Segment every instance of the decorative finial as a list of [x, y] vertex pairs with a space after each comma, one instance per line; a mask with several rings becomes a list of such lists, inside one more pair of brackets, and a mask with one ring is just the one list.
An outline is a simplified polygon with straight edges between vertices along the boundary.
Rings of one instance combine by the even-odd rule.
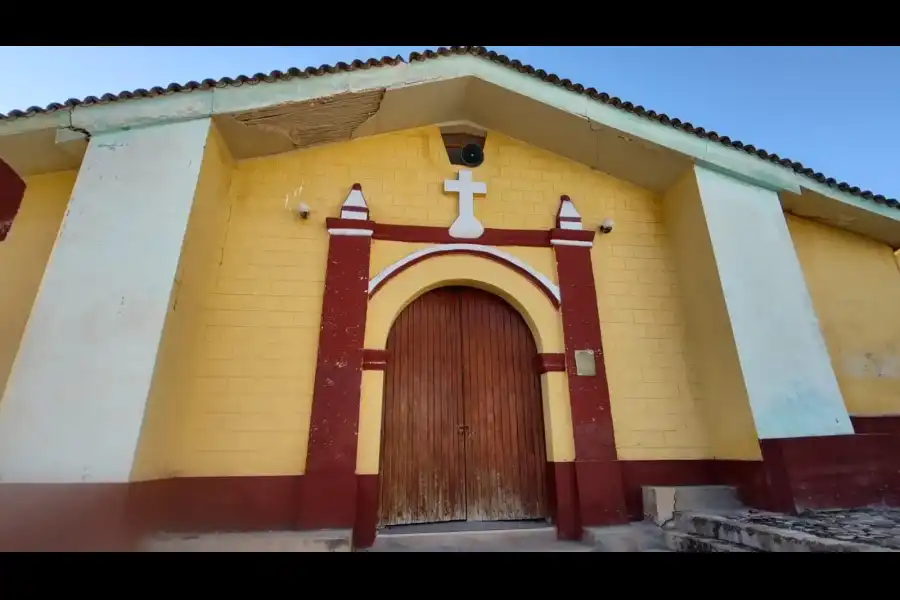
[[561, 195], [560, 200], [560, 206], [557, 215], [557, 227], [561, 229], [576, 230], [582, 230], [583, 226], [582, 219], [576, 208], [568, 195]]
[[369, 212], [367, 204], [361, 190], [361, 185], [358, 183], [354, 183], [349, 194], [342, 205], [340, 219], [361, 220], [369, 220]]

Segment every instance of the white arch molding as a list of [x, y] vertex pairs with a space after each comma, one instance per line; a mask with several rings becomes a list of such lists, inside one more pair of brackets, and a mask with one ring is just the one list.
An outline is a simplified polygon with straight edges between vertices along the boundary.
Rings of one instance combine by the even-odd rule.
[[459, 252], [493, 256], [528, 273], [538, 283], [556, 300], [557, 304], [561, 304], [560, 288], [544, 275], [516, 257], [493, 247], [477, 244], [459, 243], [461, 244], [442, 244], [430, 246], [411, 253], [402, 258], [385, 268], [369, 281], [368, 290], [370, 295], [388, 278], [408, 265], [434, 254], [447, 254]]

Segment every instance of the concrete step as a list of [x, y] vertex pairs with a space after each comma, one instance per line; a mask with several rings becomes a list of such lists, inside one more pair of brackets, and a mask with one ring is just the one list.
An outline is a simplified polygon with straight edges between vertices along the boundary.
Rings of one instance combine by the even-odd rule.
[[735, 544], [715, 539], [708, 538], [692, 534], [675, 531], [666, 531], [664, 535], [665, 542], [670, 551], [685, 553], [710, 553], [733, 552], [759, 552], [761, 551]]
[[158, 534], [144, 540], [140, 550], [147, 552], [350, 552], [352, 534], [350, 530], [321, 530], [319, 531], [283, 531], [232, 533], [177, 534]]
[[738, 511], [744, 509], [744, 505], [740, 502], [736, 489], [731, 486], [717, 485], [699, 485], [695, 486], [643, 486], [642, 491], [643, 509], [644, 519], [662, 525], [672, 520], [676, 513], [689, 511], [719, 513]]
[[584, 529], [583, 542], [593, 547], [596, 552], [626, 552], [665, 551], [665, 542], [663, 536], [663, 530], [655, 524], [650, 522], [637, 522], [624, 525], [604, 527], [588, 527]]
[[536, 528], [420, 533], [379, 533], [373, 546], [363, 552], [591, 552], [591, 546], [579, 542], [561, 541], [557, 539], [555, 527], [534, 527]]
[[891, 550], [877, 546], [820, 537], [802, 532], [742, 521], [741, 514], [710, 514], [695, 512], [678, 513], [674, 520], [666, 526], [667, 532], [680, 532], [731, 543], [764, 552], [882, 552]]

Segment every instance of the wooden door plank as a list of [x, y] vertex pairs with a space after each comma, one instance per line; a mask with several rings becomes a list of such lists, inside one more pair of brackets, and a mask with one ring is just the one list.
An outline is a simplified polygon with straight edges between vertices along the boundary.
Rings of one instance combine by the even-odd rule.
[[466, 438], [467, 516], [469, 520], [481, 521], [538, 519], [547, 517], [546, 474], [542, 403], [539, 379], [532, 366], [537, 350], [531, 333], [520, 314], [500, 298], [479, 290], [465, 288], [461, 291], [462, 365], [466, 420], [469, 429]]
[[438, 289], [424, 295], [409, 305], [397, 319], [390, 332], [387, 344], [388, 361], [385, 376], [379, 526], [449, 521], [465, 519], [465, 474], [464, 437], [458, 433], [458, 426], [463, 423], [461, 368], [461, 333], [457, 295], [450, 290]]

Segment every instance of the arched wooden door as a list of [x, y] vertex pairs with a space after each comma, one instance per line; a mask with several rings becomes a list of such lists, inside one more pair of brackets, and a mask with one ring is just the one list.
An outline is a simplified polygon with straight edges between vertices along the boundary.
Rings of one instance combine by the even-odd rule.
[[547, 517], [546, 462], [540, 381], [533, 364], [537, 351], [531, 332], [519, 314], [502, 299], [481, 290], [464, 287], [445, 287], [428, 292], [409, 305], [394, 323], [387, 342], [381, 462], [379, 526], [466, 520], [483, 521], [539, 519]]

